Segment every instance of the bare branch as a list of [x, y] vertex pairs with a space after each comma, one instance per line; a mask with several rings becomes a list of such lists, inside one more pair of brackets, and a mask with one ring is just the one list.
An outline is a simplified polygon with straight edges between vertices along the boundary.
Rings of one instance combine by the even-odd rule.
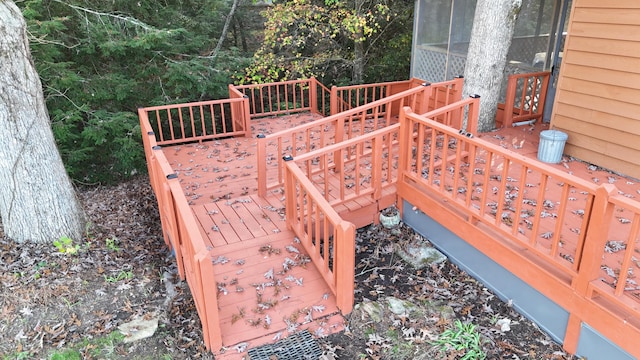
[[67, 6], [78, 11], [98, 16], [99, 17], [108, 17], [120, 20], [133, 25], [141, 28], [148, 31], [151, 30], [157, 30], [152, 26], [147, 24], [137, 19], [127, 16], [116, 14], [106, 13], [93, 10], [66, 3], [66, 2], [59, 0], [52, 0], [56, 2]]
[[220, 50], [225, 39], [226, 38], [231, 21], [232, 20], [238, 4], [241, 0], [234, 0], [230, 11], [226, 19], [223, 29], [222, 33], [219, 39], [215, 49], [209, 54], [210, 57], [215, 58]]
[[41, 36], [43, 37], [38, 37], [34, 36], [31, 32], [27, 30], [29, 41], [31, 43], [45, 44], [49, 44], [56, 45], [64, 47], [68, 49], [72, 49], [76, 47], [82, 45], [79, 43], [73, 45], [69, 45], [65, 44], [62, 42], [44, 39], [48, 36], [47, 35]]

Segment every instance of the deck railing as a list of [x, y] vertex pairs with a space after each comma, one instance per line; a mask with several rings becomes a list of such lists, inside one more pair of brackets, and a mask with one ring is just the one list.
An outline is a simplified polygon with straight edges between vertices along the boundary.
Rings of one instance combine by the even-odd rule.
[[249, 115], [246, 111], [246, 99], [240, 98], [206, 101], [183, 104], [167, 105], [138, 109], [144, 112], [152, 129], [156, 135], [158, 145], [165, 145], [207, 140], [232, 136], [250, 136]]
[[260, 84], [238, 85], [232, 86], [235, 90], [243, 94], [249, 101], [249, 105], [250, 113], [252, 118], [288, 114], [306, 111], [318, 111], [317, 101], [318, 97], [318, 82], [313, 78], [309, 79], [293, 80], [274, 83]]
[[420, 86], [425, 82], [414, 78], [409, 80], [401, 81], [343, 86], [333, 86], [331, 89], [331, 97], [332, 101], [331, 114], [335, 114], [368, 104], [375, 101], [404, 91], [414, 87]]
[[503, 122], [503, 127], [510, 127], [515, 123], [531, 120], [541, 119], [543, 115], [547, 91], [550, 78], [550, 72], [534, 72], [536, 73], [515, 74], [509, 76], [508, 81], [505, 100]]
[[[462, 84], [462, 79], [457, 79], [450, 81], [431, 84], [424, 84], [347, 111], [276, 133], [264, 136], [258, 135], [257, 159], [258, 179], [258, 194], [262, 196], [266, 195], [267, 191], [282, 187], [284, 180], [284, 156], [294, 156], [331, 145], [393, 124], [400, 108], [406, 105], [423, 112], [447, 105], [460, 99]], [[336, 102], [332, 98], [332, 104]]]
[[[462, 134], [425, 116], [419, 116], [406, 107], [400, 118], [400, 171], [397, 189], [399, 198], [407, 199], [419, 209], [570, 312], [570, 319], [565, 338], [565, 349], [575, 352], [581, 320], [585, 322], [632, 354], [640, 355], [640, 351], [632, 341], [640, 336], [640, 290], [631, 277], [632, 270], [636, 265], [633, 254], [638, 248], [638, 230], [640, 226], [640, 208], [637, 203], [620, 194], [610, 184], [599, 186], [498, 146]], [[628, 224], [625, 233], [620, 233], [620, 222]], [[607, 253], [614, 250], [619, 254]]]
[[[294, 160], [329, 203], [336, 209], [347, 202], [365, 197], [373, 201], [379, 201], [387, 190], [394, 187], [398, 178], [399, 146], [398, 147], [400, 123], [397, 123], [363, 135], [296, 156]], [[467, 131], [462, 128], [462, 114], [467, 113], [468, 122], [474, 130], [478, 119], [479, 98], [468, 98], [429, 112], [424, 115], [455, 131], [462, 137], [467, 137], [475, 135], [475, 130]], [[420, 141], [420, 132], [416, 131], [414, 135], [414, 141]], [[462, 156], [457, 153], [451, 156]]]
[[312, 91], [310, 94], [311, 99], [317, 99], [315, 101], [315, 108], [313, 105], [313, 100], [312, 100], [312, 105], [311, 112], [317, 113], [325, 117], [331, 115], [331, 90], [321, 83], [313, 78], [312, 77], [313, 81], [311, 87]]
[[351, 312], [354, 300], [355, 264], [355, 225], [343, 220], [316, 189], [294, 162], [288, 162], [285, 168], [285, 193], [287, 226], [293, 230], [313, 262], [336, 297], [337, 305], [343, 314], [347, 314]]
[[214, 271], [209, 251], [200, 232], [195, 218], [189, 206], [180, 183], [159, 146], [154, 132], [147, 116], [148, 112], [141, 108], [138, 113], [140, 120], [143, 137], [144, 150], [146, 155], [150, 182], [156, 195], [165, 242], [175, 254], [179, 275], [188, 282], [202, 325], [205, 344], [208, 349], [219, 349], [222, 345], [216, 288], [210, 284], [215, 284]]
[[337, 208], [347, 202], [365, 197], [375, 201], [381, 198], [385, 190], [395, 185], [397, 178], [397, 166], [393, 166], [398, 162], [398, 135], [399, 123], [390, 126], [301, 155], [294, 158], [295, 162], [332, 207]]

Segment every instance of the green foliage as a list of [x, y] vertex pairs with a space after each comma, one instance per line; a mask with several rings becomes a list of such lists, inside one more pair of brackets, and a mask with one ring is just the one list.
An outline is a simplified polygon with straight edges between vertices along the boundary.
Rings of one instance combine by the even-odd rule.
[[143, 106], [227, 97], [227, 86], [234, 71], [245, 63], [242, 57], [230, 50], [224, 51], [214, 59], [206, 55], [214, 48], [221, 30], [223, 17], [228, 13], [227, 1], [195, 0], [166, 1], [148, 0], [135, 1], [117, 0], [106, 2], [95, 0], [26, 0], [17, 3], [27, 21], [31, 49], [42, 83], [55, 137], [68, 173], [75, 180], [84, 183], [99, 183], [116, 181], [133, 175], [146, 169], [136, 109]]
[[314, 76], [329, 84], [350, 84], [356, 44], [364, 48], [366, 80], [373, 82], [408, 78], [413, 1], [350, 0], [282, 0], [265, 9], [265, 33], [257, 33], [254, 17], [245, 16], [251, 7], [242, 7], [236, 14], [236, 22], [225, 45], [237, 44], [240, 37], [246, 50], [246, 39], [257, 39], [262, 45], [252, 60], [233, 47], [225, 48], [214, 57], [210, 56], [218, 40], [232, 1], [218, 0], [115, 0], [106, 2], [97, 0], [24, 0], [17, 3], [27, 22], [31, 50], [42, 84], [55, 138], [68, 172], [76, 182], [93, 184], [114, 182], [146, 170], [136, 110], [140, 107], [228, 97], [227, 86], [234, 78], [243, 83], [259, 83]]
[[74, 245], [72, 239], [66, 236], [63, 236], [57, 240], [54, 241], [53, 244], [58, 250], [59, 252], [73, 255], [77, 254], [77, 253], [79, 249], [79, 245]]
[[[402, 52], [410, 55], [410, 41], [412, 29], [413, 2], [364, 1], [318, 0], [286, 0], [277, 3], [264, 11], [265, 23], [264, 43], [254, 56], [253, 63], [237, 76], [240, 83], [260, 83], [294, 79], [314, 76], [321, 79], [326, 83], [349, 83], [355, 58], [361, 56], [355, 49], [359, 43], [364, 49], [365, 63], [376, 58], [381, 53], [376, 50], [387, 43], [403, 39], [409, 39], [409, 47]], [[407, 63], [400, 66], [404, 72], [399, 78], [404, 79], [408, 78], [409, 56], [404, 56], [389, 66], [398, 66], [399, 60]], [[387, 60], [390, 64], [395, 55], [390, 53]], [[386, 72], [379, 67], [376, 71], [380, 75]]]
[[113, 276], [109, 276], [105, 275], [104, 276], [105, 281], [109, 283], [114, 283], [123, 280], [129, 280], [133, 278], [133, 272], [131, 271], [123, 271], [125, 270], [121, 271], [117, 274]]
[[109, 250], [117, 252], [120, 251], [120, 247], [117, 244], [117, 239], [111, 238], [107, 238], [106, 241], [106, 246]]
[[459, 320], [456, 320], [453, 329], [448, 329], [443, 332], [435, 342], [443, 351], [447, 352], [454, 351], [461, 354], [460, 360], [482, 360], [486, 358], [486, 355], [482, 349], [480, 335], [476, 330], [474, 324], [470, 323], [463, 323]]

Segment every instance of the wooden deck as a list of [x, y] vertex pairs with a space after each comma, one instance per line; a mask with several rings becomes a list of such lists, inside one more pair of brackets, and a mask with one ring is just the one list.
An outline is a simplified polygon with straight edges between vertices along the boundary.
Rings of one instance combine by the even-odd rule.
[[[272, 191], [264, 198], [257, 195], [256, 138], [237, 137], [163, 147], [163, 152], [177, 176], [197, 221], [199, 230], [209, 247], [215, 273], [223, 348], [217, 357], [234, 359], [240, 355], [239, 349], [255, 347], [306, 328], [318, 337], [341, 331], [344, 325], [334, 296], [291, 230], [287, 229], [282, 191]], [[268, 134], [320, 118], [307, 112], [294, 115], [260, 119], [251, 122], [253, 134]]]
[[[251, 120], [234, 99], [231, 105], [214, 102], [141, 109], [140, 113], [151, 183], [159, 200], [165, 240], [175, 251], [181, 275], [188, 280], [201, 318], [206, 345], [222, 358], [239, 358], [242, 351], [307, 328], [320, 337], [343, 329], [341, 310], [348, 314], [352, 305], [352, 281], [344, 283], [352, 267], [353, 228], [345, 219], [359, 227], [376, 221], [379, 210], [400, 198], [415, 200], [418, 208], [451, 229], [465, 229], [463, 238], [565, 308], [572, 314], [565, 345], [570, 351], [576, 344], [582, 318], [627, 350], [634, 347], [624, 332], [640, 333], [639, 307], [640, 289], [635, 283], [640, 222], [639, 182], [566, 157], [560, 164], [543, 164], [529, 160], [536, 157], [540, 131], [548, 128], [543, 124], [507, 128], [481, 135], [458, 130], [448, 123], [452, 118], [461, 124], [461, 114], [468, 110], [470, 119], [477, 119], [478, 99], [459, 99], [452, 103], [445, 101], [423, 115], [401, 113], [399, 124], [329, 144], [323, 141], [338, 138], [327, 130], [352, 128], [337, 115], [333, 124], [322, 123], [312, 104], [291, 115], [279, 108], [271, 111], [279, 116]], [[271, 134], [312, 122], [320, 124], [319, 131], [306, 126], [304, 132], [286, 132], [291, 137], [255, 136]], [[438, 104], [427, 84], [423, 90], [412, 88], [407, 92], [419, 96], [423, 104]], [[232, 137], [213, 131], [206, 117], [222, 119]], [[299, 147], [304, 150], [285, 166], [281, 155]], [[225, 123], [225, 106], [245, 120]], [[398, 104], [387, 103], [383, 107], [396, 110], [410, 98], [402, 98]], [[290, 84], [307, 90], [313, 100], [313, 85]], [[534, 273], [519, 266], [524, 260], [540, 273]], [[281, 83], [268, 92], [280, 93]], [[361, 126], [369, 114], [362, 110]], [[258, 180], [261, 166], [264, 176], [260, 186]], [[249, 97], [253, 109], [259, 101]], [[279, 103], [262, 99], [262, 104]]]
[[[303, 248], [296, 244], [294, 234], [287, 229], [283, 194], [279, 191], [271, 191], [265, 199], [257, 195], [256, 164], [255, 152], [256, 138], [231, 138], [167, 147], [163, 150], [180, 181], [197, 221], [201, 233], [211, 246], [217, 284], [223, 342], [231, 347], [246, 342], [253, 346], [287, 334], [287, 327], [292, 327], [284, 320], [298, 317], [294, 324], [308, 315], [306, 327], [319, 334], [328, 334], [343, 329], [333, 297], [314, 266], [294, 266], [289, 272], [282, 269], [286, 258], [293, 259], [297, 265], [306, 255]], [[498, 131], [480, 134], [479, 138], [534, 159], [537, 154], [540, 131], [548, 129], [548, 124], [537, 124], [520, 127], [503, 128]], [[559, 170], [593, 183], [615, 182], [619, 189], [627, 194], [640, 194], [640, 182], [627, 178], [570, 158], [564, 158], [560, 164], [547, 164]], [[304, 113], [296, 115], [267, 118], [255, 121], [254, 130], [267, 134], [313, 120], [316, 116]], [[355, 218], [348, 213], [357, 213], [359, 219], [375, 219], [380, 209], [361, 199], [341, 207], [341, 216]], [[560, 254], [575, 254], [577, 243], [567, 240], [576, 238], [574, 230], [582, 228], [581, 217], [565, 217], [562, 250]], [[322, 312], [312, 311], [313, 307], [322, 307]], [[395, 196], [395, 189], [389, 189], [389, 195]], [[299, 279], [304, 286], [295, 285]], [[328, 315], [334, 316], [330, 320], [324, 319]], [[540, 228], [544, 232], [555, 230]], [[272, 324], [267, 325], [267, 317]]]

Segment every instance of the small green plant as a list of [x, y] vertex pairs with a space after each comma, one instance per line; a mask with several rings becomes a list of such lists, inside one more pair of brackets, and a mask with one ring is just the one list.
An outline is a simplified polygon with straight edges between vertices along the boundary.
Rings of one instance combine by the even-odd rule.
[[104, 275], [104, 278], [106, 282], [111, 283], [117, 282], [123, 280], [128, 280], [132, 278], [133, 276], [133, 272], [131, 271], [126, 271], [122, 270], [118, 274], [114, 276], [110, 276]]
[[83, 359], [81, 354], [78, 350], [72, 349], [66, 349], [55, 353], [51, 355], [50, 360], [79, 360]]
[[106, 246], [109, 250], [117, 252], [121, 250], [117, 244], [117, 239], [113, 238], [107, 238], [106, 241]]
[[38, 262], [35, 268], [36, 271], [35, 272], [34, 277], [36, 280], [40, 278], [42, 275], [40, 271], [41, 270], [47, 267], [48, 265], [46, 261], [42, 261]]
[[78, 343], [72, 345], [68, 348], [64, 349], [59, 349], [49, 355], [49, 360], [79, 360], [85, 358], [82, 354], [90, 355], [89, 358], [112, 359], [117, 359], [121, 358], [115, 351], [116, 347], [122, 344], [125, 337], [123, 334], [118, 331], [114, 331], [104, 336], [90, 339], [85, 339]]
[[476, 330], [474, 324], [470, 323], [463, 323], [459, 320], [456, 320], [453, 329], [448, 329], [441, 333], [435, 343], [438, 346], [444, 351], [451, 351], [464, 352], [464, 354], [459, 360], [481, 360], [486, 359], [486, 355], [482, 349], [480, 335]]
[[62, 253], [73, 254], [71, 255], [77, 254], [77, 253], [79, 249], [79, 245], [74, 245], [72, 239], [66, 236], [62, 236], [57, 240], [54, 241], [53, 244], [58, 250], [58, 251]]

